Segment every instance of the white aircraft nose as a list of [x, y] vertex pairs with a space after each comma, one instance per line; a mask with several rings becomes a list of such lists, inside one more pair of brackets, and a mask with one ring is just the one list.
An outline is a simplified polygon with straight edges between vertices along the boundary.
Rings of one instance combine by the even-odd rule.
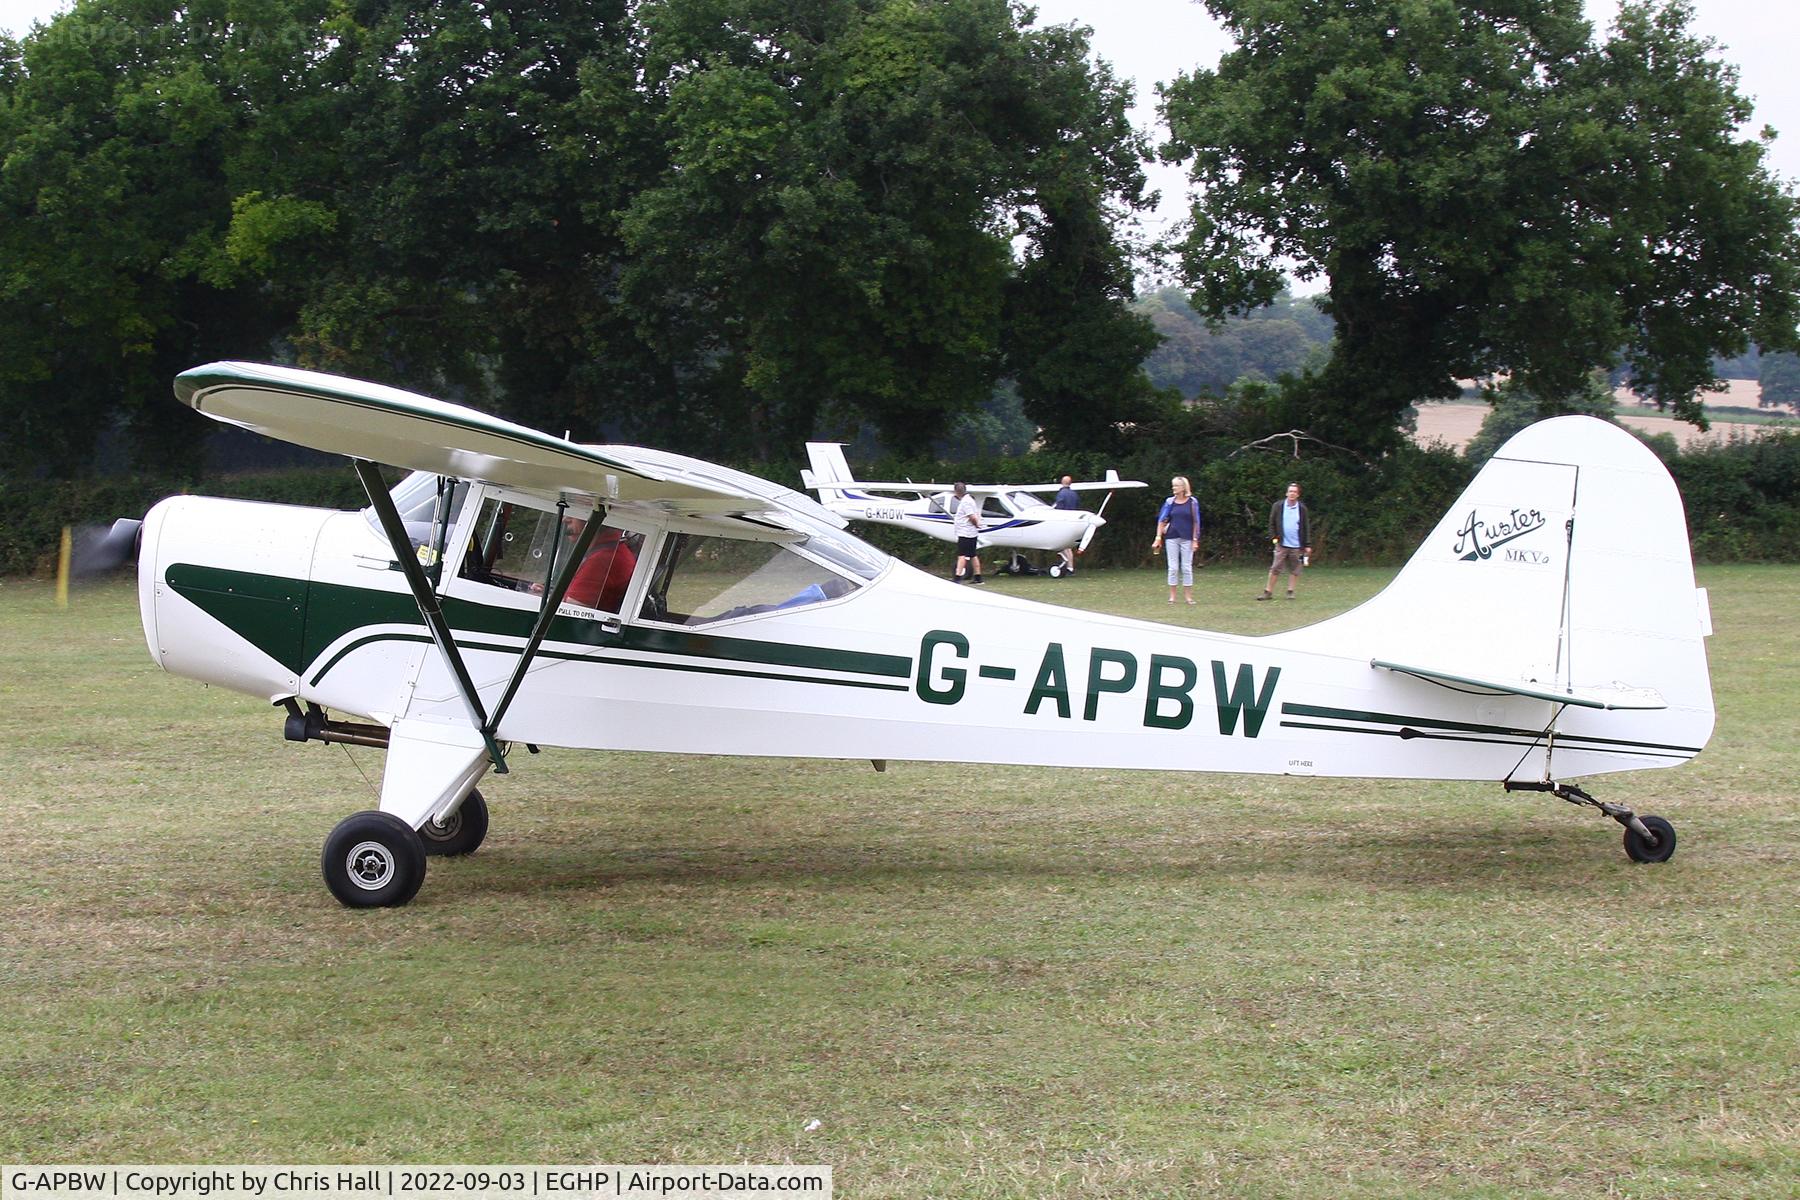
[[153, 658], [168, 672], [256, 695], [273, 697], [296, 692], [313, 554], [321, 526], [335, 514], [326, 510], [181, 495], [161, 502], [146, 515], [144, 551], [140, 558], [139, 592], [146, 637]]

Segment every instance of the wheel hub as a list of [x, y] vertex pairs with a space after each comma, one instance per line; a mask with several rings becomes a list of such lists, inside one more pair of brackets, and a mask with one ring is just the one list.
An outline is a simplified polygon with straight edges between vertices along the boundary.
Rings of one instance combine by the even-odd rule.
[[424, 835], [440, 841], [450, 839], [458, 833], [462, 824], [462, 815], [460, 809], [443, 820], [432, 819], [419, 831]]
[[363, 841], [351, 848], [345, 859], [347, 876], [354, 885], [363, 890], [375, 891], [387, 884], [394, 876], [396, 869], [395, 857], [389, 848], [379, 842]]

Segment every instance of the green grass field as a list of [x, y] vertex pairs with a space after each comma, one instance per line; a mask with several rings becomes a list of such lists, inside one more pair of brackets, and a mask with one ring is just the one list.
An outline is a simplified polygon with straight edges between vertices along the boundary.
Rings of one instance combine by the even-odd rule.
[[[548, 751], [484, 786], [495, 820], [486, 848], [468, 860], [434, 860], [419, 900], [404, 909], [348, 912], [318, 878], [319, 846], [338, 818], [373, 804], [380, 752], [282, 742], [278, 709], [162, 674], [148, 660], [129, 589], [110, 584], [57, 611], [45, 585], [0, 580], [0, 759], [10, 794], [0, 886], [0, 1162], [826, 1162], [842, 1197], [1790, 1197], [1800, 1194], [1800, 682], [1800, 569], [1706, 569], [1718, 632], [1710, 644], [1720, 725], [1708, 750], [1685, 768], [1596, 779], [1595, 791], [1675, 821], [1681, 848], [1667, 865], [1631, 865], [1612, 821], [1542, 796], [1506, 796], [1498, 787], [927, 765], [657, 757]], [[989, 586], [1098, 609], [1253, 633], [1311, 621], [1374, 593], [1388, 572], [1316, 569], [1295, 603], [1251, 604], [1259, 573], [1208, 568], [1197, 609], [1167, 607], [1159, 572], [1114, 572]]]

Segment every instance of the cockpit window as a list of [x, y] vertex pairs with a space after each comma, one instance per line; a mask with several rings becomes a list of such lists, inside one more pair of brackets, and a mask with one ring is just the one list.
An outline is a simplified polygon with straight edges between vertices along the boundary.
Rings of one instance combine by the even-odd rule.
[[[561, 572], [586, 524], [583, 519], [491, 497], [485, 502], [459, 574], [475, 582], [510, 590], [541, 595], [552, 581], [552, 574]], [[604, 525], [596, 533], [564, 596], [565, 602], [608, 612], [619, 613], [635, 569], [643, 535]]]
[[1030, 492], [1019, 491], [1007, 493], [1015, 509], [1021, 512], [1031, 508], [1042, 507], [1048, 507], [1047, 503], [1037, 495]]
[[672, 534], [665, 542], [640, 610], [644, 619], [691, 626], [804, 606], [849, 594], [859, 585], [783, 544], [688, 534]]

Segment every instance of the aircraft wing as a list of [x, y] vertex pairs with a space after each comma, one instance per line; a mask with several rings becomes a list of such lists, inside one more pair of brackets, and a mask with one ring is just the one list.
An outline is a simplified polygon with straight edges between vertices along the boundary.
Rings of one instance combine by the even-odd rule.
[[[845, 490], [890, 493], [924, 496], [950, 491], [953, 485], [947, 484], [925, 483], [867, 482], [859, 480], [829, 481], [825, 486]], [[812, 476], [812, 472], [804, 471], [803, 478]], [[969, 492], [978, 492], [976, 488], [970, 487]], [[988, 489], [994, 492], [1005, 489]], [[807, 486], [818, 486], [812, 482]]]
[[1649, 688], [1631, 688], [1620, 685], [1605, 687], [1560, 688], [1535, 681], [1502, 680], [1476, 677], [1433, 668], [1372, 659], [1371, 666], [1450, 685], [1473, 687], [1579, 707], [1607, 710], [1657, 710], [1669, 707], [1661, 694]]
[[461, 406], [394, 388], [295, 368], [238, 362], [217, 362], [185, 371], [175, 381], [177, 398], [213, 419], [309, 448], [410, 469], [537, 491], [587, 496], [611, 504], [649, 506], [669, 514], [699, 518], [731, 517], [792, 507], [777, 496], [744, 487], [700, 469], [706, 464], [652, 451], [580, 445]]
[[[1109, 491], [1148, 487], [1143, 481], [1129, 481], [1112, 479], [1107, 481], [1079, 482], [1068, 485], [1073, 491]], [[1018, 491], [1048, 494], [1058, 492], [1062, 485], [1053, 483], [1049, 484], [1013, 486], [997, 486], [990, 490], [996, 491]], [[971, 486], [970, 491], [978, 490]]]
[[[930, 495], [951, 491], [951, 484], [920, 483], [868, 482], [857, 480], [834, 485], [843, 488], [864, 491]], [[1016, 492], [1052, 494], [1058, 492], [1063, 485], [1053, 483], [1032, 485], [994, 484], [966, 484], [966, 493], [979, 497]], [[1069, 486], [1075, 491], [1109, 491], [1148, 486], [1140, 481], [1114, 481], [1073, 483]]]

